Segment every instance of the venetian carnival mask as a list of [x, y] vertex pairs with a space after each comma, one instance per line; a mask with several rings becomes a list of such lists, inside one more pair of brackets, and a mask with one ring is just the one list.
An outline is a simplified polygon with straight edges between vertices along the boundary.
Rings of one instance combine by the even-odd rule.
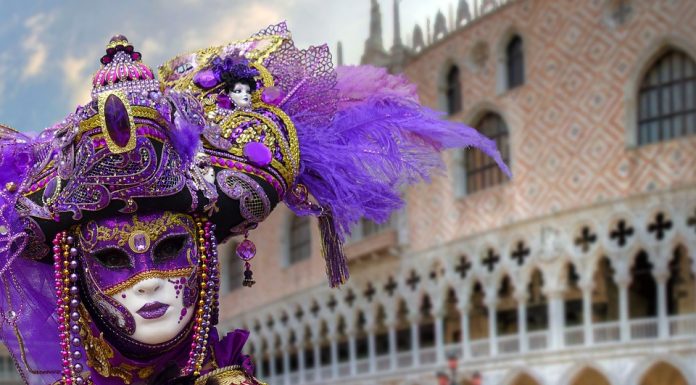
[[88, 297], [98, 317], [112, 328], [138, 342], [150, 345], [161, 344], [176, 338], [191, 321], [197, 296], [197, 272], [199, 261], [195, 238], [194, 221], [190, 216], [168, 212], [157, 212], [148, 214], [114, 216], [89, 222], [79, 227], [78, 238], [82, 251], [81, 259]]

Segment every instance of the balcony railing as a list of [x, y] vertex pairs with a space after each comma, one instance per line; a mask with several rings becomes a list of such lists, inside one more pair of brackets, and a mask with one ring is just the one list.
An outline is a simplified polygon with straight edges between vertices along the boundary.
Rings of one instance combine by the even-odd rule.
[[564, 342], [566, 346], [579, 346], [584, 344], [584, 330], [583, 326], [577, 326], [571, 327], [566, 329], [564, 335]]
[[619, 322], [608, 322], [606, 323], [601, 323], [593, 325], [593, 337], [594, 343], [599, 344], [605, 343], [616, 342], [620, 340], [620, 326]]
[[518, 353], [520, 350], [520, 340], [519, 335], [507, 335], [509, 336], [499, 337], [498, 340], [498, 354], [509, 354]]
[[630, 335], [632, 340], [651, 339], [658, 337], [658, 324], [657, 319], [650, 319], [644, 319], [632, 320], [630, 323]]
[[[696, 336], [696, 314], [689, 314], [667, 317], [665, 325], [667, 337], [660, 337], [660, 323], [657, 318], [634, 319], [627, 322], [627, 342], [637, 342], [649, 340], [661, 341], [675, 339], [692, 338]], [[355, 376], [364, 377], [419, 367], [433, 370], [446, 364], [438, 361], [438, 352], [436, 347], [428, 347], [418, 351], [418, 362], [414, 362], [412, 351], [398, 352], [395, 357], [396, 368], [392, 368], [392, 357], [386, 354], [375, 357], [374, 367], [375, 371], [371, 373], [371, 361], [364, 358], [355, 361]], [[586, 341], [584, 325], [564, 328], [562, 347], [585, 347], [590, 348], [595, 345], [621, 344], [621, 322], [606, 322], [604, 323], [594, 323], [589, 331], [594, 341]], [[492, 355], [490, 339], [473, 340], [469, 342], [470, 357], [463, 358], [470, 360], [487, 360], [525, 354], [522, 350], [523, 345], [519, 334], [496, 337], [497, 354]], [[292, 372], [287, 377], [280, 373], [273, 377], [267, 375], [262, 377], [270, 384], [284, 385], [287, 378], [289, 385], [306, 384], [323, 384], [332, 382], [334, 370], [330, 364], [319, 368], [320, 379], [315, 376], [316, 368], [306, 368], [302, 379], [298, 372]], [[551, 346], [550, 330], [527, 332], [525, 343], [529, 352], [554, 351], [557, 347]], [[335, 371], [338, 379], [353, 376], [350, 362], [337, 363]], [[461, 343], [450, 343], [443, 347], [442, 358], [452, 351], [461, 357], [462, 347]]]

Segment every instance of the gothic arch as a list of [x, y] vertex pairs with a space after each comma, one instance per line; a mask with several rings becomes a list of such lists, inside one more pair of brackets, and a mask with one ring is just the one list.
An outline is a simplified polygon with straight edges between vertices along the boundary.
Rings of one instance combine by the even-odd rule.
[[[441, 110], [451, 114], [459, 112], [463, 110], [463, 70], [464, 66], [457, 60], [452, 57], [448, 58], [442, 63], [438, 72], [438, 86], [437, 90], [438, 100], [438, 105]], [[448, 93], [451, 78], [453, 69], [456, 69], [458, 82], [457, 84], [459, 91], [459, 100], [460, 104], [458, 110], [450, 112], [448, 106]]]
[[529, 368], [515, 368], [510, 371], [504, 378], [500, 383], [500, 385], [547, 385], [541, 379], [534, 371]]
[[674, 35], [664, 35], [655, 39], [644, 48], [641, 55], [632, 62], [635, 63], [628, 76], [628, 81], [624, 88], [625, 122], [625, 136], [626, 144], [631, 147], [636, 147], [638, 143], [637, 132], [637, 116], [638, 104], [637, 95], [642, 81], [646, 73], [651, 69], [653, 65], [663, 54], [672, 49], [681, 50], [694, 60], [696, 60], [696, 46], [693, 42]]
[[512, 40], [517, 37], [522, 41], [523, 53], [523, 63], [524, 75], [526, 78], [527, 69], [529, 45], [525, 44], [528, 40], [525, 35], [517, 26], [512, 25], [507, 28], [500, 36], [497, 41], [494, 49], [495, 55], [495, 59], [497, 63], [496, 80], [496, 88], [497, 94], [502, 94], [509, 90], [507, 86], [508, 85], [507, 68], [507, 50], [508, 46]]
[[607, 385], [618, 384], [617, 379], [612, 378], [608, 373], [592, 363], [581, 363], [574, 366], [561, 377], [561, 381], [559, 385]]
[[[681, 385], [696, 384], [696, 376], [690, 369], [690, 365], [683, 361], [681, 358], [669, 355], [662, 355], [648, 358], [638, 363], [634, 366], [633, 370], [629, 375], [625, 383], [629, 384], [644, 385]], [[662, 368], [667, 369], [675, 369], [670, 373], [678, 373], [686, 381], [681, 383], [677, 382], [644, 382], [644, 380], [649, 380], [653, 377], [646, 377], [651, 375]]]

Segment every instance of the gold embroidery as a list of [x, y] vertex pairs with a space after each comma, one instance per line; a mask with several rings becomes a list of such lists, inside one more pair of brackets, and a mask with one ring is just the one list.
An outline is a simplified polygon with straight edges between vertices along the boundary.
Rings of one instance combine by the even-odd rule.
[[[262, 62], [280, 47], [289, 37], [289, 33], [288, 36], [282, 35], [263, 35], [253, 36], [245, 40], [233, 42], [219, 46], [209, 47], [193, 52], [185, 53], [167, 61], [163, 65], [159, 67], [159, 77], [166, 87], [173, 88], [176, 90], [189, 90], [194, 89], [193, 80], [194, 75], [201, 69], [209, 65], [212, 58], [216, 56], [221, 56], [228, 47], [236, 47], [247, 50], [244, 55], [250, 62]], [[174, 64], [179, 62], [183, 63], [190, 62], [191, 57], [195, 60], [194, 69], [179, 79], [173, 80], [169, 80], [174, 73]], [[253, 43], [258, 45], [254, 49], [248, 50]]]
[[[168, 127], [168, 123], [163, 118], [155, 109], [143, 106], [132, 106], [126, 105], [128, 111], [131, 116], [129, 119], [131, 124], [131, 129], [134, 130], [141, 125], [136, 126], [133, 122], [133, 118], [138, 118], [150, 120], [155, 122], [162, 127]], [[102, 132], [95, 134], [94, 137], [98, 138], [102, 136], [102, 134], [107, 141], [108, 136], [103, 133], [105, 127], [100, 113], [93, 116], [79, 123], [79, 133], [75, 140], [76, 144], [86, 132], [96, 128], [102, 128]], [[102, 111], [102, 107], [100, 104], [100, 111]], [[135, 137], [134, 133], [131, 138]]]
[[107, 289], [103, 290], [103, 293], [108, 296], [112, 296], [125, 290], [133, 286], [142, 280], [154, 278], [158, 278], [162, 279], [171, 278], [189, 277], [193, 273], [193, 268], [180, 268], [166, 271], [158, 270], [144, 271], [126, 280]]
[[242, 371], [238, 365], [234, 365], [214, 370], [196, 379], [194, 385], [205, 385], [211, 377], [217, 381], [216, 383], [220, 385], [268, 385], [248, 375], [243, 371]]
[[[194, 238], [193, 227], [193, 222], [190, 216], [179, 213], [166, 212], [162, 215], [150, 221], [140, 221], [137, 215], [133, 215], [132, 220], [132, 224], [126, 223], [116, 227], [97, 226], [97, 233], [96, 237], [97, 241], [106, 241], [117, 240], [118, 246], [124, 247], [134, 233], [139, 232], [146, 233], [150, 240], [155, 240], [173, 226], [178, 225], [184, 227], [191, 237]], [[82, 245], [89, 245], [88, 239], [85, 239], [82, 234], [82, 225], [79, 232]], [[86, 251], [91, 251], [91, 247], [85, 247]], [[88, 234], [92, 240], [93, 238], [92, 234]], [[89, 225], [85, 228], [89, 229]]]
[[[110, 364], [109, 359], [114, 358], [114, 352], [112, 348], [103, 338], [103, 333], [100, 333], [98, 338], [92, 335], [89, 323], [89, 315], [85, 308], [81, 305], [80, 310], [81, 315], [80, 319], [81, 335], [84, 341], [84, 346], [87, 357], [87, 365], [98, 373], [104, 377], [116, 377], [122, 379], [125, 385], [131, 384], [133, 379], [133, 372], [137, 367], [126, 363], [122, 363], [115, 367]], [[152, 373], [155, 367], [149, 366], [140, 369], [138, 373], [141, 379], [140, 373]]]

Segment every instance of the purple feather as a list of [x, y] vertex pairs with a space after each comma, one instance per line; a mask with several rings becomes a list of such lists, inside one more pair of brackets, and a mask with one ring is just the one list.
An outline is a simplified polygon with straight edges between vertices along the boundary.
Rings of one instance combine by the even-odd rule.
[[298, 125], [297, 130], [301, 153], [301, 171], [297, 182], [305, 185], [321, 206], [329, 207], [334, 217], [337, 237], [342, 240], [349, 234], [351, 225], [363, 217], [379, 222], [385, 222], [392, 212], [402, 206], [401, 190], [402, 186], [430, 180], [430, 175], [445, 168], [439, 153], [448, 148], [476, 147], [492, 157], [506, 174], [510, 174], [499, 153], [494, 142], [467, 125], [442, 119], [442, 114], [421, 106], [416, 102], [415, 89], [402, 77], [393, 76], [373, 67], [343, 67], [338, 70], [339, 109], [330, 127], [314, 127]]

